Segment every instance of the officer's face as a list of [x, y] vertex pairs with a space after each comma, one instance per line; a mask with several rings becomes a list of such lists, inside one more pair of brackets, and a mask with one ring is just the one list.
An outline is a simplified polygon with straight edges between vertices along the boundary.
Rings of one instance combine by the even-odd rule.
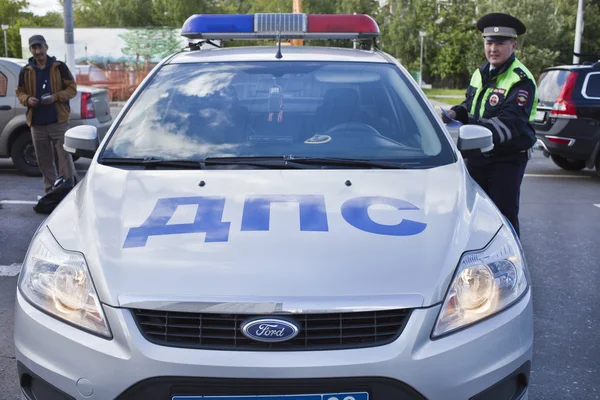
[[488, 61], [492, 66], [496, 67], [500, 66], [506, 62], [510, 57], [513, 53], [517, 46], [517, 41], [510, 39], [501, 42], [495, 41], [485, 40], [485, 49], [486, 57]]

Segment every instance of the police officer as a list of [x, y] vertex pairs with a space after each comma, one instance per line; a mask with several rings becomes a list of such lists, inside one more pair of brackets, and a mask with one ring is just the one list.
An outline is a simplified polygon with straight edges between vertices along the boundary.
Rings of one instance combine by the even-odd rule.
[[[450, 110], [447, 115], [465, 124], [477, 124], [490, 129], [493, 135], [494, 148], [491, 152], [469, 157], [467, 161], [467, 167], [471, 176], [491, 198], [499, 209], [511, 223], [519, 236], [520, 234], [518, 215], [519, 209], [520, 189], [526, 166], [535, 143], [535, 132], [532, 125], [538, 104], [537, 87], [533, 75], [515, 56], [514, 52], [517, 48], [517, 36], [526, 33], [526, 26], [515, 17], [500, 12], [484, 15], [477, 23], [477, 28], [482, 32], [487, 61], [473, 73], [464, 101]], [[446, 116], [441, 117], [448, 123]]]

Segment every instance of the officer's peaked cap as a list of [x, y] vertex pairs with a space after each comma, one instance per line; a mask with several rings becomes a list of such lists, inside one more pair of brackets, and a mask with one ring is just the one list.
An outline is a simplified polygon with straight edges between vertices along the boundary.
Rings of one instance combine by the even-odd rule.
[[478, 20], [477, 27], [482, 33], [483, 37], [489, 40], [505, 40], [508, 38], [517, 38], [518, 35], [523, 35], [526, 31], [526, 26], [517, 18], [507, 14], [499, 13], [491, 13], [485, 15]]

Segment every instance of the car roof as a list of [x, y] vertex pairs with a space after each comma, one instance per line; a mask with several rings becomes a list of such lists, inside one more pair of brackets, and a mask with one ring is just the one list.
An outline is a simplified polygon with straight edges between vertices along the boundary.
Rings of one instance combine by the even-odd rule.
[[594, 65], [570, 65], [566, 64], [564, 65], [560, 65], [544, 68], [543, 72], [544, 71], [557, 70], [573, 70], [571, 71], [578, 70], [595, 70], [599, 69], [598, 67], [594, 67]]
[[[281, 52], [283, 57], [280, 61], [329, 61], [338, 62], [342, 61], [351, 62], [391, 63], [389, 56], [380, 51], [326, 47], [300, 46], [281, 46]], [[276, 57], [278, 46], [241, 46], [243, 47], [221, 48], [204, 48], [201, 50], [187, 51], [179, 53], [172, 58], [168, 63], [172, 64], [201, 62], [224, 62], [247, 61], [277, 61]]]
[[23, 66], [27, 65], [28, 61], [23, 59], [4, 57], [0, 57], [0, 62], [1, 62], [6, 66], [10, 68], [15, 72], [18, 73]]
[[26, 64], [29, 62], [25, 59], [16, 58], [8, 57], [0, 57], [0, 60], [3, 60], [13, 62], [22, 65]]

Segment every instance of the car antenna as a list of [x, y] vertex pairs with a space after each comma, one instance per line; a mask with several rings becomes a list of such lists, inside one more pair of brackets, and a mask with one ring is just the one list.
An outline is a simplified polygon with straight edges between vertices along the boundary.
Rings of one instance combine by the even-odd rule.
[[278, 51], [276, 55], [276, 59], [280, 59], [282, 58], [281, 47], [281, 27], [282, 11], [281, 0], [280, 2], [280, 11], [278, 25]]

